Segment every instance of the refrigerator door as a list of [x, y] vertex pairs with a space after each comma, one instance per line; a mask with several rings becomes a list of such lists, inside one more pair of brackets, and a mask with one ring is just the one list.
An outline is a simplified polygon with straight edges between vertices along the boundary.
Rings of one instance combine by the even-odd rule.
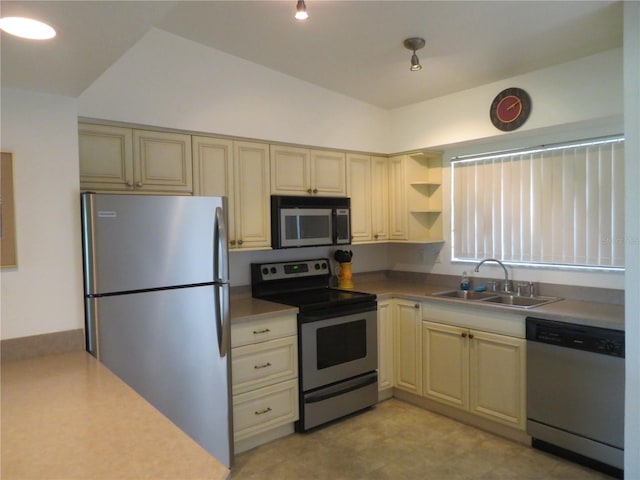
[[[223, 334], [219, 337], [219, 326], [224, 324], [214, 313], [228, 305], [228, 286], [207, 285], [202, 286], [109, 296], [95, 299], [99, 358], [104, 364], [210, 453], [229, 467], [232, 457], [232, 423], [229, 355], [223, 355], [219, 346], [220, 338], [228, 344], [229, 336]], [[216, 305], [216, 299], [220, 299], [220, 309]], [[224, 343], [223, 349], [228, 351], [229, 345]]]
[[224, 209], [224, 199], [220, 197], [158, 196], [136, 195], [86, 194], [82, 194], [83, 238], [85, 276], [85, 294], [90, 295], [121, 292], [214, 282], [214, 240], [217, 208]]

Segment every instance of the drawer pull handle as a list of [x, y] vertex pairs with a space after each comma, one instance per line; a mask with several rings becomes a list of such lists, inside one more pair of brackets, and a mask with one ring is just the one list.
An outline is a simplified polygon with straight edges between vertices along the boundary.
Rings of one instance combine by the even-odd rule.
[[260, 369], [270, 367], [272, 364], [269, 362], [266, 363], [261, 365], [256, 365], [255, 364], [254, 369]]
[[266, 328], [262, 330], [255, 330], [254, 329], [253, 334], [257, 335], [258, 334], [263, 334], [271, 332], [272, 331], [268, 328]]
[[254, 414], [256, 415], [260, 415], [265, 414], [273, 410], [269, 407], [266, 407], [268, 408], [259, 411], [255, 411]]

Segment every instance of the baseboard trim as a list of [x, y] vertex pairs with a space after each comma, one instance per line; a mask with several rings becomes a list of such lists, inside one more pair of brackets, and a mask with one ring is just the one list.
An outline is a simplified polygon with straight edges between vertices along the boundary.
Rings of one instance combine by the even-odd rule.
[[70, 330], [38, 335], [8, 339], [0, 341], [0, 358], [2, 362], [20, 360], [47, 355], [58, 354], [81, 350], [85, 350], [85, 336], [83, 328], [82, 329]]

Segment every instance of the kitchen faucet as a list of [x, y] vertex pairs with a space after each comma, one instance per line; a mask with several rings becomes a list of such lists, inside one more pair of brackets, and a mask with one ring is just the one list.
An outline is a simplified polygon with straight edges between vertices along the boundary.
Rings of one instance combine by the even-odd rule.
[[506, 293], [510, 293], [510, 288], [508, 276], [508, 272], [505, 266], [500, 260], [493, 258], [486, 258], [481, 261], [476, 265], [474, 271], [479, 273], [479, 269], [482, 264], [489, 261], [496, 262], [503, 268], [505, 276], [503, 288], [503, 292]]

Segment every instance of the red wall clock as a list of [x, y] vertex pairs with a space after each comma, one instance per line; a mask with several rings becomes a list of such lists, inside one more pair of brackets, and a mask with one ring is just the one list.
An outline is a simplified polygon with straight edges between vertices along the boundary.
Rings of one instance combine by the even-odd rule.
[[522, 89], [513, 87], [506, 89], [499, 93], [492, 102], [490, 109], [490, 118], [494, 126], [500, 130], [505, 131], [512, 131], [518, 128], [524, 124], [528, 118], [531, 111], [531, 99], [527, 92]]

